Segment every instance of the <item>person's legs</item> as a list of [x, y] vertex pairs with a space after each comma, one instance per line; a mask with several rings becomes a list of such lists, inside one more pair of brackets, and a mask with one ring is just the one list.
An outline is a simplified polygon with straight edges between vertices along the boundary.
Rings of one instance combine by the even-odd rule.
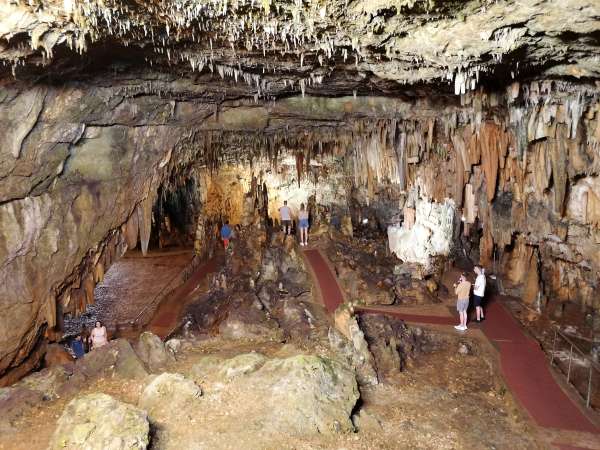
[[460, 314], [461, 323], [461, 327], [466, 328], [467, 320], [467, 313], [466, 311], [462, 311]]
[[459, 324], [454, 327], [455, 329], [460, 330], [461, 330], [462, 326], [462, 315], [460, 307], [460, 300], [458, 300], [457, 303], [457, 310], [459, 314]]
[[224, 248], [226, 249], [228, 248], [229, 240], [230, 239], [223, 239]]

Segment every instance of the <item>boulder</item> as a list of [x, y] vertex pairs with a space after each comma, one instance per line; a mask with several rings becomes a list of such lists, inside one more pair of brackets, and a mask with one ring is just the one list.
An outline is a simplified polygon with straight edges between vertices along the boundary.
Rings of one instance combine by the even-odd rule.
[[194, 379], [199, 382], [205, 380], [209, 375], [216, 373], [220, 369], [222, 364], [225, 359], [221, 357], [213, 355], [209, 355], [200, 358], [198, 362], [193, 366], [191, 372]]
[[356, 379], [352, 371], [338, 362], [327, 358], [310, 355], [300, 355], [284, 359], [272, 359], [265, 363], [262, 368], [248, 377], [248, 381], [254, 388], [256, 400], [266, 403], [266, 416], [264, 420], [271, 432], [276, 432], [297, 434], [328, 433], [353, 430], [353, 425], [349, 418], [359, 396]]
[[151, 372], [156, 373], [165, 370], [169, 364], [173, 363], [175, 359], [172, 352], [166, 349], [165, 345], [159, 337], [150, 332], [145, 332], [140, 335], [135, 347], [135, 351], [140, 359]]
[[199, 406], [199, 399], [202, 394], [201, 388], [193, 381], [184, 377], [183, 375], [175, 373], [163, 373], [155, 378], [144, 390], [141, 395], [139, 402], [139, 406], [148, 412], [151, 422], [158, 425], [163, 426], [170, 424], [174, 426], [183, 419], [195, 414], [201, 413]]
[[219, 333], [223, 338], [235, 340], [244, 339], [266, 341], [264, 340], [281, 341], [283, 338], [283, 331], [279, 326], [277, 322], [266, 315], [264, 310], [259, 309], [254, 306], [254, 301], [257, 297], [253, 295], [240, 300], [237, 307], [231, 309], [227, 317], [219, 326]]
[[165, 348], [170, 351], [173, 355], [179, 353], [182, 347], [182, 343], [181, 339], [173, 338], [172, 338], [165, 343]]
[[254, 372], [264, 365], [267, 359], [264, 355], [252, 352], [254, 353], [241, 354], [227, 360], [223, 361], [219, 370], [219, 374], [224, 378], [231, 379], [241, 375], [245, 375]]
[[408, 327], [402, 320], [393, 318], [380, 314], [366, 314], [360, 316], [359, 320], [360, 326], [363, 332], [371, 354], [373, 355], [379, 378], [381, 379], [398, 372], [404, 369], [414, 355], [421, 350], [422, 342], [424, 338], [421, 333]]
[[29, 389], [23, 386], [16, 385], [10, 387], [0, 388], [0, 431], [4, 430], [6, 431], [11, 430], [13, 421], [25, 413], [28, 409], [37, 405], [43, 400], [43, 396], [42, 392]]
[[[355, 337], [342, 335], [337, 329], [330, 328], [328, 334], [330, 348], [339, 355], [339, 357], [349, 365], [354, 368], [359, 385], [364, 386], [379, 384], [373, 357], [369, 350], [361, 330], [359, 336], [354, 328], [352, 332]], [[356, 318], [352, 317], [351, 320], [356, 322]], [[362, 335], [362, 343], [360, 343], [360, 335]], [[347, 332], [350, 333], [350, 327]]]
[[352, 420], [355, 427], [359, 432], [381, 432], [383, 428], [382, 425], [381, 419], [376, 415], [367, 411], [363, 408], [361, 408], [360, 411], [352, 416]]
[[104, 346], [88, 353], [81, 359], [77, 361], [75, 368], [75, 374], [82, 374], [86, 377], [89, 378], [101, 375], [107, 371], [111, 371], [117, 375], [129, 379], [142, 378], [148, 375], [146, 370], [127, 340], [123, 339], [115, 339]]
[[43, 399], [50, 400], [59, 396], [62, 387], [67, 381], [71, 373], [67, 371], [61, 366], [56, 366], [54, 367], [35, 372], [26, 377], [17, 384], [18, 387], [22, 387], [40, 393]]
[[50, 450], [142, 450], [146, 449], [149, 443], [149, 425], [146, 413], [136, 407], [119, 401], [105, 394], [96, 393], [73, 399], [67, 406], [58, 421], [57, 426], [49, 447]]

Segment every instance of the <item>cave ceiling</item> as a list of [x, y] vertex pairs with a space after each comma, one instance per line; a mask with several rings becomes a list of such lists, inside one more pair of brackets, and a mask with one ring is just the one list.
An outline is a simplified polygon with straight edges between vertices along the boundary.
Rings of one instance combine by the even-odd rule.
[[198, 1], [186, 0], [151, 1], [89, 0], [13, 0], [0, 3], [0, 66], [5, 73], [2, 79], [84, 78], [87, 74], [151, 69], [175, 78], [224, 80], [239, 86], [235, 92], [240, 95], [267, 98], [295, 95], [306, 92], [323, 95], [424, 94], [432, 87], [450, 94], [467, 92], [482, 84], [507, 83], [513, 79], [533, 77], [593, 80], [600, 76], [600, 2], [593, 0], [456, 1], [433, 0], [335, 0], [331, 1], [227, 0]]

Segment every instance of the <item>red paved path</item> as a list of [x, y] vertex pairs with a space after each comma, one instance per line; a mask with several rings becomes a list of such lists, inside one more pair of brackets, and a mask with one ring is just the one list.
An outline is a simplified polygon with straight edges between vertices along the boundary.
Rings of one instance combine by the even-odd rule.
[[306, 257], [310, 263], [317, 278], [323, 301], [328, 312], [333, 313], [339, 305], [344, 302], [343, 295], [337, 283], [336, 279], [329, 266], [319, 251], [314, 249], [304, 251]]
[[[502, 372], [508, 386], [538, 425], [542, 427], [596, 433], [600, 431], [579, 409], [565, 393], [555, 380], [550, 371], [546, 357], [539, 344], [525, 334], [522, 328], [500, 302], [496, 299], [487, 308], [486, 320], [481, 327], [486, 337], [495, 343], [499, 349]], [[327, 311], [331, 313], [343, 302], [343, 296], [334, 274], [319, 251], [312, 249], [304, 252], [312, 267], [318, 282]], [[384, 314], [394, 316], [409, 322], [448, 325], [456, 325], [456, 318], [425, 315], [406, 314], [377, 308], [362, 307], [358, 312], [370, 314]]]
[[566, 394], [558, 384], [549, 369], [547, 359], [538, 342], [526, 335], [521, 327], [514, 318], [499, 301], [492, 301], [487, 308], [487, 319], [484, 323], [482, 329], [486, 336], [498, 346], [500, 353], [502, 371], [507, 384], [538, 425], [543, 427], [596, 433], [600, 431], [580, 410]]
[[217, 259], [213, 258], [197, 268], [186, 282], [177, 288], [166, 298], [159, 304], [156, 312], [146, 328], [163, 339], [169, 335], [177, 325], [177, 323], [191, 293], [195, 290], [208, 274], [216, 271], [219, 265]]

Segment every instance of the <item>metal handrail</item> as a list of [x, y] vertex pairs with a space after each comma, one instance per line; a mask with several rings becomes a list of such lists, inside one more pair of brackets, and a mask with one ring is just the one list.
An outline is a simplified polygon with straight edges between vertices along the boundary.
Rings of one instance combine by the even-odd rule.
[[[567, 383], [571, 383], [575, 388], [575, 386], [570, 380], [573, 355], [573, 350], [576, 350], [589, 364], [589, 372], [588, 379], [587, 394], [584, 398], [587, 408], [590, 408], [591, 398], [591, 390], [593, 369], [600, 374], [600, 366], [585, 352], [576, 345], [570, 338], [560, 331], [559, 327], [555, 325], [554, 330], [555, 331], [552, 350], [552, 354], [550, 364], [554, 366], [554, 361], [556, 350], [556, 343], [559, 336], [570, 346], [568, 367], [566, 375], [567, 377]], [[583, 394], [577, 389], [576, 390], [583, 398]]]

